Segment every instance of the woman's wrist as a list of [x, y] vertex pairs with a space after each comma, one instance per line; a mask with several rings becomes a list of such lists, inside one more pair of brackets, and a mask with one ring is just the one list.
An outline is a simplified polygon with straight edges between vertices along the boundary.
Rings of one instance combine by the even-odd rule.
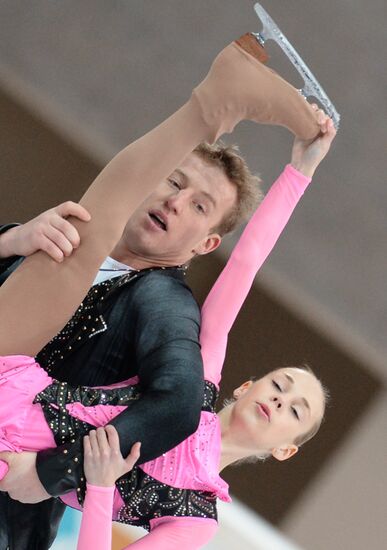
[[108, 492], [113, 491], [115, 487], [114, 482], [112, 485], [108, 485], [91, 483], [87, 482], [86, 484], [86, 488], [102, 492]]
[[296, 169], [296, 170], [302, 174], [307, 177], [312, 178], [314, 174], [316, 168], [314, 166], [312, 169], [312, 167], [302, 163], [302, 162], [291, 161], [291, 166]]

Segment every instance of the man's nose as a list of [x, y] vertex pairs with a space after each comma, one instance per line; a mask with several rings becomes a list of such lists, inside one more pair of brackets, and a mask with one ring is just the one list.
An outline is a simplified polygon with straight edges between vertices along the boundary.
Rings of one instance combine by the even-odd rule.
[[184, 192], [183, 191], [179, 191], [178, 193], [173, 194], [166, 198], [165, 203], [166, 208], [170, 211], [176, 214], [177, 214], [181, 213], [185, 200]]

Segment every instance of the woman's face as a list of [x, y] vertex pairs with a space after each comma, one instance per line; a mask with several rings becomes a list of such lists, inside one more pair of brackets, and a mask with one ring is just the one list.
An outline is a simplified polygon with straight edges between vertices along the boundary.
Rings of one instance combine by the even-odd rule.
[[274, 371], [254, 382], [250, 381], [245, 383], [234, 391], [235, 401], [231, 415], [231, 421], [241, 439], [240, 444], [251, 449], [251, 455], [260, 452], [267, 452], [271, 453], [280, 460], [287, 458], [296, 452], [297, 448], [293, 443], [297, 437], [309, 431], [315, 424], [321, 420], [324, 412], [324, 397], [322, 388], [320, 383], [313, 374], [298, 368], [285, 368]]

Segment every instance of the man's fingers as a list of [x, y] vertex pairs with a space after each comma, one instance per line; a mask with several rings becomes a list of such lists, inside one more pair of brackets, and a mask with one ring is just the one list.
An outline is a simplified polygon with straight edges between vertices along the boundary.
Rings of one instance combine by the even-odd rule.
[[45, 231], [45, 235], [51, 242], [54, 245], [62, 252], [62, 256], [70, 256], [73, 251], [74, 246], [67, 236], [63, 234], [60, 230], [56, 229], [53, 225], [49, 225]]
[[9, 451], [2, 451], [4, 452], [0, 452], [0, 460], [2, 460], [8, 463], [11, 459], [13, 453]]
[[63, 235], [70, 244], [72, 248], [77, 248], [80, 243], [80, 237], [78, 232], [76, 228], [68, 221], [57, 214], [55, 214], [50, 222], [53, 228], [54, 228]]
[[90, 221], [91, 217], [87, 210], [79, 204], [72, 201], [67, 201], [61, 204], [55, 208], [56, 213], [58, 213], [61, 217], [65, 217], [72, 216], [76, 217], [82, 221]]
[[64, 256], [64, 255], [61, 249], [47, 237], [42, 237], [40, 240], [38, 249], [42, 250], [44, 252], [54, 260], [57, 262], [61, 262], [63, 260]]
[[[2, 464], [1, 469], [3, 475], [0, 479], [0, 491], [6, 491], [10, 488], [7, 485], [7, 480], [4, 479], [6, 474], [9, 470], [3, 465]], [[4, 462], [8, 465], [11, 458], [12, 453], [10, 452], [5, 451], [0, 453], [0, 460]]]

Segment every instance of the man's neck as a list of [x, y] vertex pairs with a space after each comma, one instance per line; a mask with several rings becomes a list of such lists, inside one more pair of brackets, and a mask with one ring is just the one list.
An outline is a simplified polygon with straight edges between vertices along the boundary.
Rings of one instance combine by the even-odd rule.
[[139, 255], [129, 250], [125, 247], [120, 247], [118, 244], [113, 250], [110, 255], [111, 258], [117, 261], [129, 266], [133, 269], [140, 270], [153, 267], [173, 267], [181, 264], [177, 261], [176, 262], [155, 258], [151, 258]]

